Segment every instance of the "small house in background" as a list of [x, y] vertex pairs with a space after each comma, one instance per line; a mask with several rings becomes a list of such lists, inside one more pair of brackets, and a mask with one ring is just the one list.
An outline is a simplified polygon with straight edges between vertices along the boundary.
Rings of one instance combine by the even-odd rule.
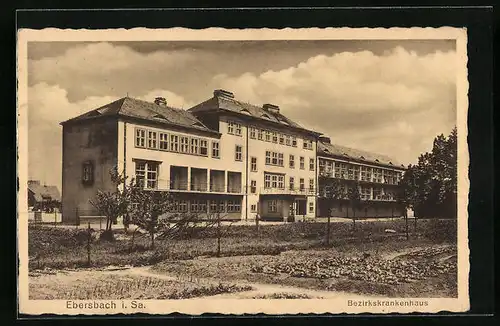
[[41, 185], [39, 180], [28, 180], [28, 207], [33, 211], [52, 212], [59, 211], [61, 202], [61, 198], [59, 190], [56, 186]]

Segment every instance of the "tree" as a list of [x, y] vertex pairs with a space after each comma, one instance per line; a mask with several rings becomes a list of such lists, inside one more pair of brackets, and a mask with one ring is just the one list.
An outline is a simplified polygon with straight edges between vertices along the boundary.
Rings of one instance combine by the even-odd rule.
[[164, 214], [172, 211], [173, 205], [173, 201], [169, 192], [143, 189], [142, 187], [135, 185], [130, 187], [129, 196], [130, 204], [127, 212], [130, 218], [130, 223], [135, 225], [149, 234], [151, 241], [151, 249], [154, 249], [155, 245], [155, 236], [160, 230], [164, 230], [169, 228], [168, 224], [158, 218]]
[[348, 189], [347, 193], [347, 197], [350, 205], [353, 211], [353, 218], [352, 216], [353, 224], [353, 229], [355, 232], [356, 226], [355, 222], [356, 220], [356, 213], [355, 215], [356, 209], [358, 209], [361, 205], [361, 195], [359, 189], [359, 182], [355, 181], [353, 182], [352, 182]]
[[328, 206], [327, 204], [328, 210], [327, 222], [326, 239], [326, 245], [328, 246], [330, 243], [331, 217], [332, 215], [332, 208], [333, 210], [332, 204], [341, 200], [345, 198], [345, 189], [342, 184], [340, 180], [336, 179], [325, 178], [321, 177], [321, 183], [325, 185], [323, 189], [323, 198], [328, 201]]
[[407, 186], [411, 187], [411, 191], [412, 205], [415, 212], [415, 216], [440, 217], [456, 217], [457, 191], [457, 131], [455, 127], [447, 138], [442, 133], [434, 139], [432, 151], [424, 153], [419, 156], [417, 165], [411, 167], [411, 173], [406, 172], [402, 182], [407, 182]]
[[112, 185], [112, 190], [108, 191], [97, 190], [95, 198], [89, 200], [92, 206], [96, 208], [98, 212], [106, 217], [106, 226], [105, 230], [101, 236], [102, 239], [106, 239], [113, 240], [113, 235], [111, 230], [113, 224], [117, 222], [118, 217], [123, 216], [127, 212], [129, 192], [129, 188], [126, 183], [126, 178], [123, 173], [119, 173], [117, 167], [115, 167], [109, 172]]
[[[416, 180], [415, 175], [415, 168], [410, 164], [407, 169], [402, 178], [399, 184], [398, 189], [396, 193], [396, 200], [399, 206], [403, 211], [405, 222], [406, 238], [409, 239], [408, 224], [408, 218], [407, 209], [414, 209], [417, 196]], [[416, 223], [416, 217], [414, 217], [415, 221]]]

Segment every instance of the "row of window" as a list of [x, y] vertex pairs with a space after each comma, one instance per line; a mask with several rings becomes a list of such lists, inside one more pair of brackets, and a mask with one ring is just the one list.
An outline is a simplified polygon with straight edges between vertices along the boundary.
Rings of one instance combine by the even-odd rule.
[[[283, 157], [284, 157], [283, 153], [276, 152], [270, 151], [266, 151], [266, 157], [265, 161], [266, 165], [272, 165], [282, 167], [284, 167], [284, 161]], [[295, 155], [289, 155], [289, 168], [294, 169], [295, 167]], [[314, 172], [315, 166], [315, 159], [310, 157], [309, 162], [309, 170]], [[303, 170], [305, 169], [305, 158], [301, 156], [299, 159], [299, 168]], [[251, 159], [255, 159], [256, 163], [256, 157]], [[257, 171], [256, 170], [251, 171]]]
[[[264, 173], [264, 188], [269, 189], [285, 189], [285, 174]], [[295, 190], [296, 185], [295, 182], [295, 177], [289, 176], [288, 190]], [[299, 190], [305, 190], [305, 179], [300, 177], [299, 182]], [[314, 179], [310, 177], [309, 182], [309, 190], [314, 192]], [[252, 186], [256, 185], [255, 181], [251, 181], [251, 193], [255, 193], [255, 188]]]
[[368, 167], [345, 163], [343, 163], [325, 160], [319, 160], [319, 172], [321, 176], [333, 177], [343, 179], [354, 180], [369, 181], [379, 183], [394, 184], [398, 184], [401, 178], [401, 173], [394, 171], [377, 168]]
[[[268, 213], [277, 213], [278, 211], [278, 200], [270, 200], [268, 201], [267, 202], [267, 209]], [[314, 213], [314, 202], [309, 202], [309, 211], [310, 213]]]
[[189, 212], [194, 213], [235, 213], [241, 212], [241, 199], [234, 199], [230, 200], [174, 200], [172, 207], [172, 212], [185, 213]]
[[[379, 187], [374, 187], [373, 189], [370, 187], [360, 186], [359, 191], [361, 200], [388, 200], [390, 201], [395, 200], [395, 192], [391, 190], [384, 189]], [[347, 187], [344, 185], [340, 185], [339, 192], [345, 195], [341, 196], [345, 199], [347, 199]], [[322, 188], [322, 193], [324, 196], [328, 196], [328, 187]]]
[[[264, 141], [288, 146], [297, 147], [297, 137], [295, 136], [285, 134], [270, 130], [253, 127], [249, 127], [249, 137], [252, 139], [256, 139]], [[228, 133], [233, 135], [242, 136], [242, 126], [240, 123], [232, 121], [228, 121]], [[310, 139], [303, 139], [303, 149], [313, 150], [313, 141]]]
[[[202, 138], [171, 133], [161, 132], [139, 128], [135, 128], [135, 146], [141, 148], [145, 148], [187, 154], [203, 156], [208, 156], [209, 152], [209, 144], [208, 140]], [[211, 141], [211, 156], [214, 158], [220, 158], [220, 146], [219, 141]]]

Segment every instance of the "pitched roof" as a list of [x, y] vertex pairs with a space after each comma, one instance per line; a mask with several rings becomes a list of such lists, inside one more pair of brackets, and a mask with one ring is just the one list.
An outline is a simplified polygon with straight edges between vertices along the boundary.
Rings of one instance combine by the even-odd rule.
[[28, 188], [33, 194], [36, 201], [40, 202], [44, 200], [51, 200], [60, 201], [61, 199], [59, 191], [57, 187], [55, 186], [49, 186], [37, 184], [28, 184]]
[[319, 141], [317, 150], [319, 155], [333, 156], [348, 159], [369, 163], [373, 164], [389, 166], [396, 168], [405, 169], [404, 165], [389, 157], [385, 155], [370, 152], [356, 149], [339, 145]]
[[128, 97], [124, 97], [115, 101], [63, 122], [61, 124], [77, 121], [81, 121], [103, 116], [122, 116], [143, 119], [165, 124], [185, 127], [215, 133], [206, 126], [192, 114], [185, 110], [163, 105], [159, 105], [155, 103]]
[[215, 96], [187, 110], [192, 113], [212, 112], [220, 110], [233, 113], [250, 116], [258, 120], [269, 121], [273, 123], [291, 127], [319, 135], [319, 133], [307, 129], [295, 122], [278, 112], [272, 112], [259, 106], [237, 100], [233, 98], [225, 96]]

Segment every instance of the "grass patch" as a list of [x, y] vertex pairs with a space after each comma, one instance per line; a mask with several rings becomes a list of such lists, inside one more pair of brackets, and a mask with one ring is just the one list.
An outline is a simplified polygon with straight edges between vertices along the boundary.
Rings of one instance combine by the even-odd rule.
[[[182, 235], [180, 239], [155, 241], [156, 250], [149, 250], [149, 238], [145, 235], [137, 235], [132, 246], [131, 235], [118, 230], [114, 232], [120, 233], [115, 242], [99, 241], [99, 231], [92, 232], [90, 257], [91, 256], [90, 266], [98, 267], [113, 265], [121, 266], [126, 265], [140, 266], [145, 265], [152, 265], [165, 260], [187, 260], [202, 256], [213, 257], [217, 254], [216, 229], [207, 229], [199, 232], [195, 229], [188, 234]], [[261, 225], [258, 237], [255, 231], [255, 227], [251, 225], [243, 225], [223, 226], [225, 236], [221, 241], [221, 256], [260, 255], [275, 255], [292, 250], [306, 250], [324, 246], [326, 223], [317, 222], [299, 222], [277, 225]], [[87, 247], [88, 235], [86, 229], [57, 228], [41, 225], [29, 228], [29, 270], [48, 268], [62, 269], [67, 268], [89, 267]], [[356, 232], [352, 232], [352, 224], [347, 218], [345, 223], [331, 223], [331, 234], [332, 246], [339, 247], [354, 244], [363, 250], [368, 246], [383, 246], [390, 236], [402, 245], [406, 241], [403, 233], [405, 226], [403, 219], [356, 223]], [[456, 235], [456, 220], [419, 220], [417, 228], [421, 237], [437, 243], [448, 241]], [[384, 234], [387, 228], [397, 230], [396, 234]]]
[[49, 282], [38, 281], [30, 282], [29, 288], [31, 300], [95, 300], [138, 299], [184, 299], [207, 296], [211, 296], [224, 293], [232, 293], [252, 290], [253, 288], [249, 286], [240, 286], [232, 284], [221, 283], [217, 284], [200, 284], [192, 282], [184, 282], [176, 280], [166, 280], [152, 277], [134, 276], [99, 275], [94, 272], [91, 279], [77, 280], [62, 276], [58, 282]]
[[[266, 294], [254, 296], [253, 299], [312, 299], [314, 298], [306, 294], [298, 293], [294, 293], [280, 292], [278, 293]], [[315, 297], [315, 299], [321, 299], [316, 297]]]

